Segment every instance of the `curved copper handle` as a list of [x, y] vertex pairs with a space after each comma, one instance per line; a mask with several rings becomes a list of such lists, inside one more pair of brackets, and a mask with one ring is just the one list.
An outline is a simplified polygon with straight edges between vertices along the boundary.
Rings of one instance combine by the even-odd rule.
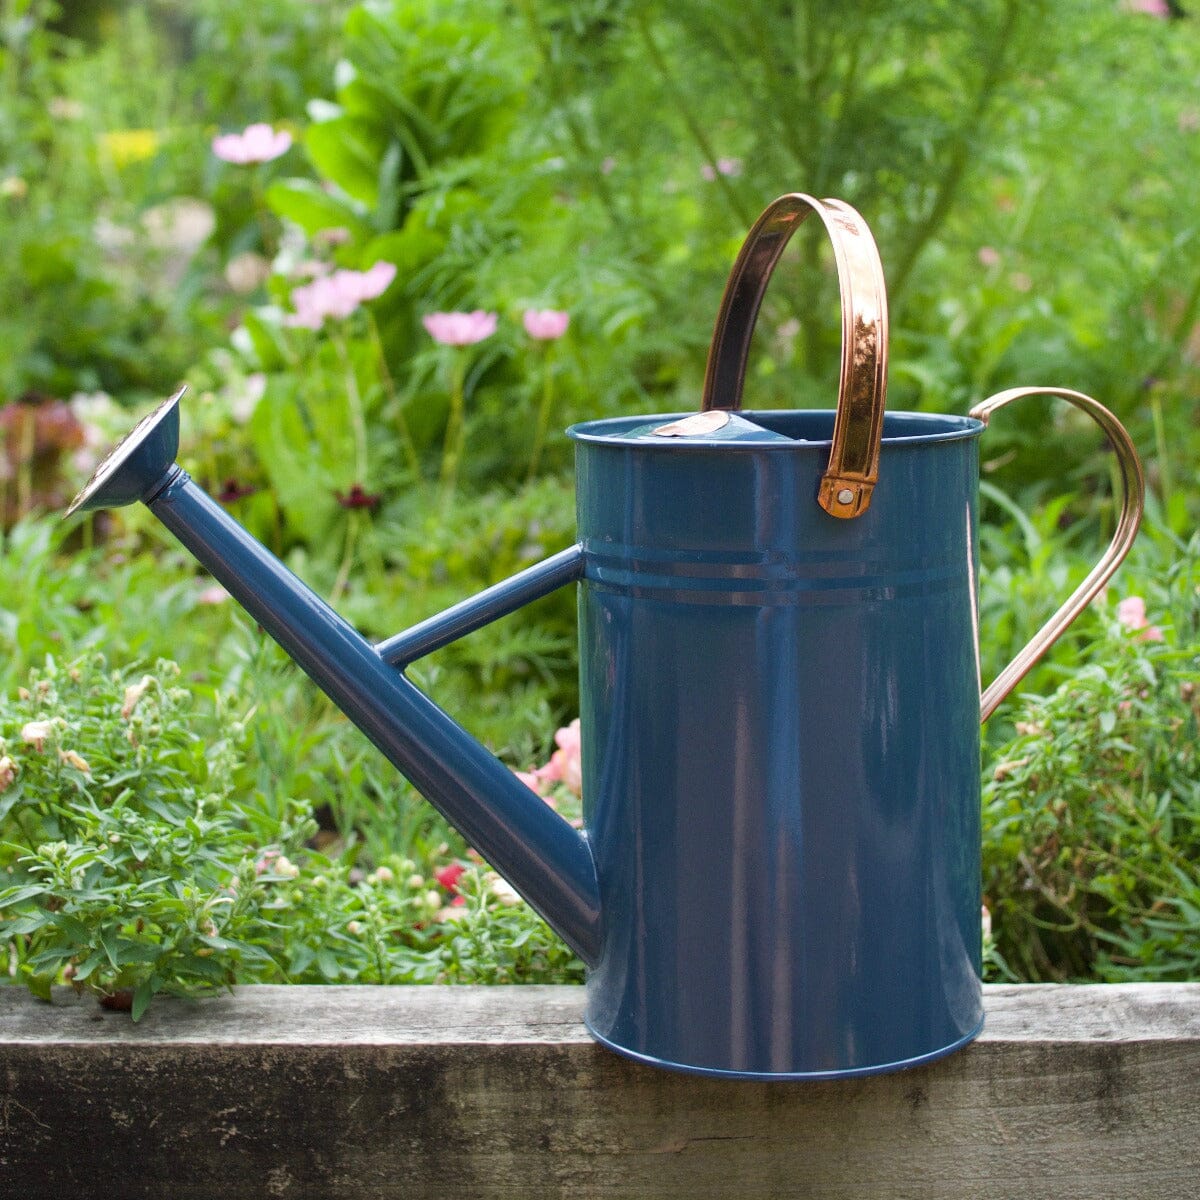
[[841, 294], [842, 340], [839, 394], [829, 464], [821, 482], [817, 502], [834, 517], [852, 518], [867, 510], [877, 475], [885, 404], [888, 345], [887, 303], [883, 272], [875, 242], [860, 213], [837, 199], [818, 200], [803, 193], [790, 193], [775, 200], [752, 227], [731, 272], [718, 313], [706, 369], [702, 409], [739, 409], [748, 354], [754, 327], [770, 276], [794, 230], [813, 212], [821, 219], [832, 241]]
[[1034, 395], [1050, 395], [1065, 399], [1092, 417], [1105, 432], [1118, 458], [1122, 482], [1122, 506], [1116, 529], [1107, 550], [1086, 578], [983, 693], [981, 700], [981, 720], [986, 721], [1009, 693], [1099, 592], [1121, 563], [1131, 546], [1138, 530], [1143, 512], [1145, 486], [1141, 464], [1134, 444], [1120, 422], [1108, 409], [1087, 395], [1066, 389], [1026, 386], [1000, 392], [972, 408], [969, 415], [987, 424], [992, 413], [1015, 400]]

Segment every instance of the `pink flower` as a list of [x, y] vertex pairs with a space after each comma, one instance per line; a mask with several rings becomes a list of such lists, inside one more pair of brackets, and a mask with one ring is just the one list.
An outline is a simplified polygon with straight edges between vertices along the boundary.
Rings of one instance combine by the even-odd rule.
[[314, 242], [320, 245], [330, 246], [330, 247], [346, 243], [350, 240], [351, 236], [350, 230], [340, 226], [327, 228], [316, 232], [313, 237]]
[[1170, 9], [1165, 0], [1126, 0], [1125, 7], [1127, 11], [1142, 13], [1161, 18], [1170, 18]]
[[464, 312], [432, 313], [423, 317], [422, 322], [428, 333], [440, 344], [459, 346], [474, 344], [494, 334], [497, 326], [497, 313], [479, 310], [468, 313]]
[[213, 153], [224, 161], [243, 165], [270, 161], [283, 155], [292, 145], [292, 135], [284, 130], [277, 131], [264, 122], [249, 125], [244, 132], [220, 135], [212, 140]]
[[576, 718], [566, 727], [559, 729], [554, 736], [558, 748], [552, 756], [550, 762], [533, 773], [540, 781], [561, 782], [578, 797], [582, 792], [581, 734], [580, 719]]
[[541, 793], [540, 785], [541, 781], [535, 772], [527, 772], [514, 770], [513, 774], [523, 783], [532, 790], [540, 795]]
[[319, 329], [327, 317], [342, 319], [349, 316], [361, 303], [379, 296], [395, 280], [396, 266], [388, 261], [380, 261], [364, 272], [343, 269], [292, 290], [291, 297], [296, 312], [285, 320], [288, 325]]
[[722, 157], [717, 160], [715, 170], [712, 164], [706, 163], [702, 165], [701, 170], [702, 177], [709, 181], [715, 180], [718, 175], [729, 177], [741, 176], [743, 165], [741, 158], [727, 157]]
[[1118, 621], [1130, 630], [1141, 631], [1138, 640], [1144, 641], [1161, 642], [1165, 639], [1159, 627], [1148, 624], [1144, 599], [1139, 596], [1130, 596], [1120, 601], [1117, 610]]
[[988, 246], [984, 246], [979, 249], [977, 257], [983, 267], [990, 268], [997, 266], [1001, 262], [1001, 257], [999, 253], [994, 247]]
[[458, 863], [453, 863], [434, 871], [434, 877], [441, 886], [451, 892], [457, 892], [459, 880], [466, 871], [466, 867]]
[[569, 326], [569, 314], [565, 311], [528, 309], [523, 313], [523, 322], [526, 332], [534, 339], [547, 341], [559, 339]]

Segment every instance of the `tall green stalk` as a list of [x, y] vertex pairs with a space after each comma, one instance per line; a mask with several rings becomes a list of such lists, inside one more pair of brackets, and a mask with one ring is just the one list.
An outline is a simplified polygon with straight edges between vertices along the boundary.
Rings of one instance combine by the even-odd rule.
[[544, 446], [553, 400], [553, 372], [551, 364], [550, 344], [546, 342], [543, 346], [542, 361], [542, 388], [529, 464], [526, 475], [526, 483], [530, 483], [536, 476]]
[[464, 353], [455, 352], [452, 357], [450, 397], [450, 406], [444, 440], [440, 474], [443, 505], [447, 509], [454, 497], [465, 438], [465, 400], [464, 395], [466, 362]]

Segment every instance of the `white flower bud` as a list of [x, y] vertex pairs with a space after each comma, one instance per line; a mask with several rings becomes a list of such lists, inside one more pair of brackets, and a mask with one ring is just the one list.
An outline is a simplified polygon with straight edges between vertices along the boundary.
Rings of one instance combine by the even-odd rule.
[[21, 737], [24, 742], [33, 746], [38, 753], [43, 750], [45, 741], [50, 737], [53, 731], [53, 723], [49, 720], [36, 720], [25, 723], [21, 731]]

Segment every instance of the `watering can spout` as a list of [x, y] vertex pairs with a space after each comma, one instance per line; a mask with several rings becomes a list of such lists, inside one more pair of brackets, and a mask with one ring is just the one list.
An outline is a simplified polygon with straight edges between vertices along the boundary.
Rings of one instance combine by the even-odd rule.
[[379, 651], [260, 544], [174, 462], [178, 444], [180, 390], [141, 422], [107, 458], [68, 509], [68, 513], [143, 502], [365, 734], [497, 870], [501, 872], [589, 966], [597, 962], [600, 945], [600, 903], [596, 871], [588, 840], [421, 692], [393, 664], [397, 656]]

